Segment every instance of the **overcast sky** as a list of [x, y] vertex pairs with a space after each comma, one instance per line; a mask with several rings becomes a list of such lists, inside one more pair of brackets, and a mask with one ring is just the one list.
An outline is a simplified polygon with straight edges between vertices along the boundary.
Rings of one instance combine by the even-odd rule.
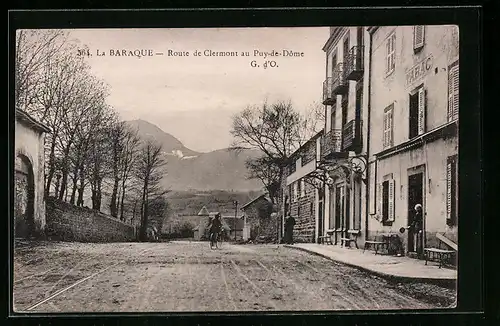
[[[72, 36], [90, 47], [92, 55], [89, 60], [95, 74], [105, 80], [112, 87], [109, 102], [125, 120], [142, 119], [155, 124], [181, 141], [187, 148], [203, 152], [228, 147], [231, 141], [230, 129], [232, 116], [248, 105], [258, 105], [266, 99], [270, 101], [281, 99], [290, 100], [300, 111], [306, 111], [313, 103], [321, 101], [322, 83], [325, 77], [325, 53], [321, 50], [329, 35], [329, 27], [315, 28], [261, 28], [157, 29], [71, 30]], [[142, 58], [109, 56], [111, 50], [151, 50], [155, 53], [160, 52], [165, 54]], [[285, 50], [304, 53], [304, 57], [287, 57], [267, 58], [254, 56], [254, 50], [269, 51], [275, 50], [281, 53]], [[204, 50], [221, 51], [238, 51], [238, 57], [209, 57], [202, 54]], [[188, 51], [190, 57], [167, 57], [169, 49], [173, 51]], [[274, 60], [278, 67], [264, 69], [262, 66], [266, 60]], [[250, 66], [251, 60], [258, 60], [259, 68]], [[241, 57], [241, 51], [250, 51], [250, 57]], [[192, 56], [196, 49], [202, 53], [199, 57]], [[107, 55], [97, 57], [97, 50]]]

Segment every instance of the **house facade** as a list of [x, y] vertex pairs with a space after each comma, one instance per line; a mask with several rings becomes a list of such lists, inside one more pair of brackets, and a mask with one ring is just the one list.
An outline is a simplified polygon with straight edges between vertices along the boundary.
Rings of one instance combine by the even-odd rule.
[[365, 27], [331, 27], [329, 38], [323, 48], [326, 55], [326, 78], [323, 84], [323, 103], [325, 107], [325, 124], [318, 169], [322, 171], [324, 177], [323, 188], [320, 192], [320, 208], [318, 212], [318, 235], [332, 234], [333, 244], [341, 244], [340, 238], [351, 238], [351, 232], [357, 233], [358, 243], [361, 245], [366, 236], [367, 170], [368, 118], [367, 100], [368, 96], [368, 66], [369, 53], [366, 44], [369, 39], [369, 35]]
[[[371, 238], [381, 233], [396, 232], [412, 223], [414, 206], [418, 203], [423, 206], [424, 247], [437, 246], [436, 233], [440, 233], [455, 241], [457, 236], [458, 204], [458, 95], [459, 49], [458, 26], [386, 26], [367, 28], [370, 38], [371, 77], [369, 76], [370, 111], [369, 130], [369, 203], [367, 228]], [[416, 249], [410, 230], [402, 235], [407, 255]]]
[[320, 154], [323, 131], [320, 131], [306, 142], [290, 156], [291, 164], [285, 169], [286, 173], [282, 179], [282, 193], [281, 220], [280, 227], [282, 236], [284, 233], [284, 220], [287, 215], [291, 215], [295, 218], [296, 222], [294, 229], [294, 240], [302, 242], [314, 242], [318, 235], [318, 224], [319, 204], [321, 199], [319, 189], [315, 177], [318, 162], [320, 158]]
[[254, 240], [259, 237], [263, 237], [267, 239], [274, 239], [276, 232], [276, 221], [271, 217], [273, 205], [267, 194], [263, 194], [244, 204], [241, 208], [243, 212], [244, 226], [243, 240]]
[[44, 164], [45, 160], [44, 147], [44, 135], [51, 131], [48, 127], [37, 121], [27, 113], [21, 110], [16, 110], [15, 121], [15, 154], [14, 177], [15, 188], [14, 201], [14, 227], [15, 237], [20, 237], [24, 238], [43, 234], [46, 222], [45, 215], [44, 184]]

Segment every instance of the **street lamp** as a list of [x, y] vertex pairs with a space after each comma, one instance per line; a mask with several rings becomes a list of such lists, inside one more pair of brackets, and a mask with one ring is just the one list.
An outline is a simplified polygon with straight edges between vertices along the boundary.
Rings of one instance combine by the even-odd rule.
[[235, 216], [234, 223], [233, 228], [234, 226], [234, 230], [235, 236], [234, 234], [234, 239], [236, 242], [236, 227], [237, 213], [238, 201], [236, 200], [234, 200], [233, 203], [235, 207]]

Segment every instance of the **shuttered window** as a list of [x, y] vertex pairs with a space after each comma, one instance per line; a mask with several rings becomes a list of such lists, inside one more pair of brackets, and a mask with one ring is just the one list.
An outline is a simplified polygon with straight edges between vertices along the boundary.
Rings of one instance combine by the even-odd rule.
[[384, 181], [378, 185], [377, 190], [377, 199], [379, 203], [379, 208], [377, 209], [382, 220], [383, 224], [392, 224], [395, 219], [395, 180], [392, 179]]
[[388, 203], [387, 207], [388, 207], [387, 217], [387, 221], [392, 223], [395, 219], [395, 209], [394, 211], [395, 205], [395, 180], [389, 180], [388, 183]]
[[305, 183], [303, 179], [301, 179], [301, 181], [299, 182], [301, 182], [300, 186], [301, 192], [300, 196], [303, 197], [305, 197], [306, 192], [305, 191]]
[[418, 25], [413, 27], [413, 47], [414, 51], [418, 51], [423, 48], [425, 41], [425, 26], [421, 25]]
[[426, 105], [425, 90], [423, 87], [418, 90], [418, 134], [420, 135], [426, 132]]
[[449, 68], [448, 83], [448, 121], [452, 121], [458, 119], [459, 105], [459, 67], [458, 62]]
[[389, 105], [391, 106], [386, 107], [384, 111], [383, 136], [383, 147], [385, 148], [393, 146], [393, 112], [394, 104]]
[[395, 66], [395, 48], [396, 36], [394, 32], [391, 36], [389, 36], [386, 42], [386, 73], [388, 74], [392, 72], [394, 70]]
[[457, 158], [459, 156], [455, 155], [447, 158], [446, 175], [446, 221], [447, 225], [452, 226], [457, 225], [458, 215], [458, 176], [457, 169], [458, 165]]
[[421, 85], [414, 93], [410, 94], [409, 99], [409, 106], [410, 104], [409, 113], [409, 139], [413, 138], [426, 132], [426, 113], [427, 108], [426, 103], [426, 93], [425, 88]]

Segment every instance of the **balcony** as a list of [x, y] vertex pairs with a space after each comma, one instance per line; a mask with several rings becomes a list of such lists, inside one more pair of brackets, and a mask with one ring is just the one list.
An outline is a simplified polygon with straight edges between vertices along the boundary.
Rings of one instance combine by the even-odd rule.
[[334, 129], [324, 135], [321, 142], [321, 157], [322, 159], [334, 157], [341, 153], [342, 137], [342, 131], [339, 129]]
[[323, 102], [321, 102], [325, 105], [332, 105], [335, 103], [335, 99], [336, 95], [333, 95], [332, 89], [333, 83], [333, 79], [332, 77], [328, 77], [323, 83]]
[[363, 75], [364, 67], [364, 46], [353, 46], [349, 52], [345, 66], [345, 75], [346, 79], [356, 81], [360, 80]]
[[348, 91], [348, 80], [345, 78], [344, 65], [343, 63], [340, 63], [333, 69], [332, 74], [332, 80], [333, 78], [332, 89], [333, 95], [343, 95], [347, 93]]
[[360, 139], [361, 141], [360, 132], [361, 128], [361, 124], [360, 120], [354, 119], [345, 124], [343, 128], [342, 151], [357, 151], [361, 144]]

